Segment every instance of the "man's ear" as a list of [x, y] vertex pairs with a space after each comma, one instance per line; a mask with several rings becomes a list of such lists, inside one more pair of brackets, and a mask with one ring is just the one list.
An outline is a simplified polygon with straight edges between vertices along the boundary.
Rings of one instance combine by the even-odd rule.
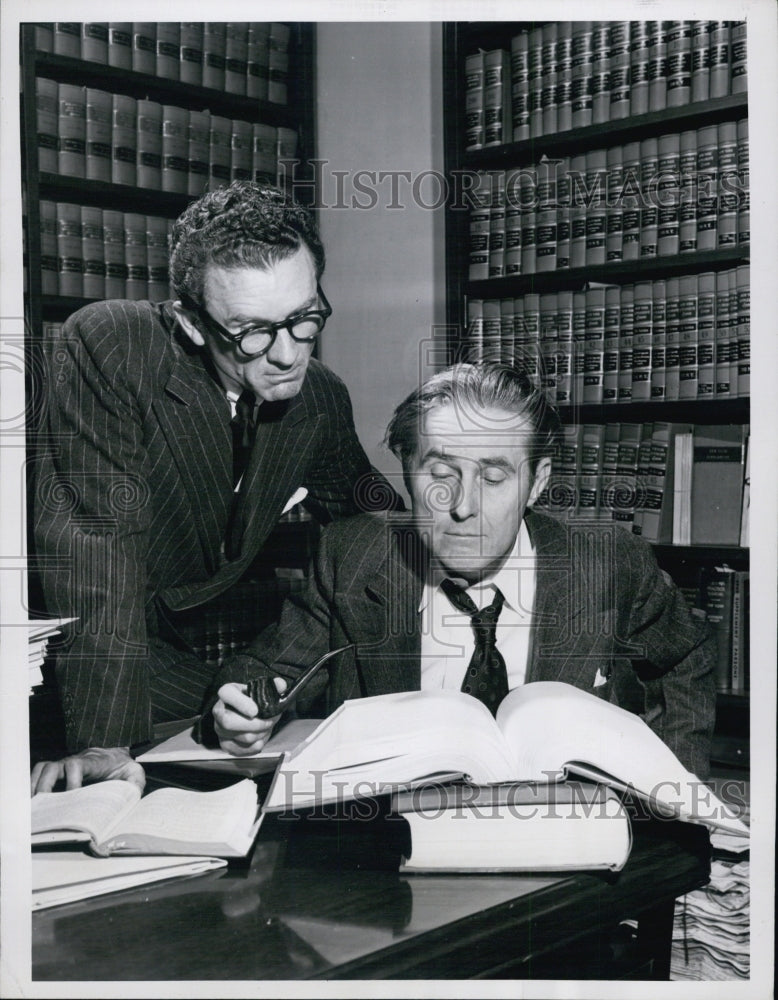
[[199, 347], [205, 346], [205, 339], [199, 329], [194, 322], [192, 315], [182, 304], [180, 300], [177, 300], [172, 303], [172, 308], [175, 314], [179, 324], [185, 333], [194, 344]]
[[550, 457], [546, 456], [539, 459], [536, 467], [534, 480], [528, 500], [528, 506], [534, 504], [540, 496], [547, 485], [550, 477], [552, 466], [552, 461]]

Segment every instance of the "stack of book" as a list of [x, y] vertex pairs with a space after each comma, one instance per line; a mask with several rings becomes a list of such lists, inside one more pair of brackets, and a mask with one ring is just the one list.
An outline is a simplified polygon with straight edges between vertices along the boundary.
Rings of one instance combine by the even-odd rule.
[[[466, 61], [466, 129], [468, 150], [495, 144], [521, 141], [656, 111], [743, 92], [747, 89], [746, 23], [742, 21], [579, 21], [546, 23], [514, 35], [509, 48], [472, 53]], [[499, 107], [502, 121], [490, 132], [486, 123]]]
[[30, 693], [33, 694], [35, 690], [43, 684], [42, 668], [45, 663], [49, 642], [61, 633], [62, 628], [75, 619], [48, 619], [31, 621], [27, 625], [29, 640], [29, 653], [28, 664]]
[[282, 23], [227, 22], [61, 22], [36, 24], [36, 45], [39, 50], [89, 61], [281, 104], [287, 104], [288, 91], [290, 27]]

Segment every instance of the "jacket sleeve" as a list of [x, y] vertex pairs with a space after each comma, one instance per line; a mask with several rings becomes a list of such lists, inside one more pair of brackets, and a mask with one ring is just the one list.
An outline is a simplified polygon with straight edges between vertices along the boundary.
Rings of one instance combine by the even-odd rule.
[[358, 438], [354, 424], [351, 401], [346, 386], [337, 376], [320, 366], [310, 372], [309, 377], [318, 394], [317, 405], [322, 415], [316, 458], [309, 470], [305, 485], [309, 493], [304, 505], [318, 520], [325, 524], [340, 517], [366, 512], [384, 510], [402, 510], [404, 506], [402, 499], [386, 478], [371, 465]]
[[123, 746], [151, 738], [145, 611], [146, 559], [150, 513], [140, 409], [127, 384], [121, 334], [116, 335], [122, 312], [93, 306], [68, 319], [54, 353], [34, 501], [36, 554], [48, 613], [76, 619], [57, 658], [56, 673], [65, 720], [68, 748], [72, 751], [89, 746]]
[[635, 540], [627, 549], [628, 555], [618, 560], [619, 572], [627, 575], [619, 581], [621, 612], [620, 619], [627, 622], [627, 638], [641, 648], [644, 658], [634, 660], [635, 669], [642, 673], [646, 694], [646, 720], [686, 767], [703, 780], [709, 776], [711, 742], [715, 718], [715, 646], [713, 638], [704, 622], [692, 616], [681, 592], [666, 573], [660, 569], [649, 546]]

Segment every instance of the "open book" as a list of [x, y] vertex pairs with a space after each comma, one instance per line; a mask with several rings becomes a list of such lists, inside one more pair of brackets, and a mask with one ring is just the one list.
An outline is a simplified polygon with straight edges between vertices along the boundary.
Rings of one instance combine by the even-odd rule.
[[578, 775], [640, 796], [655, 813], [746, 834], [747, 829], [732, 811], [678, 761], [675, 755], [637, 715], [564, 682], [527, 683], [508, 692], [494, 719], [481, 701], [459, 692], [446, 690], [405, 692], [346, 701], [296, 750], [286, 755], [277, 771], [263, 807], [265, 811], [288, 811], [390, 792], [399, 786], [464, 776], [476, 786], [519, 781], [547, 782]]
[[201, 792], [176, 788], [162, 788], [142, 797], [137, 786], [127, 781], [110, 780], [62, 792], [41, 793], [33, 797], [31, 827], [33, 845], [78, 842], [88, 843], [91, 851], [100, 856], [119, 854], [136, 855], [204, 855], [224, 858], [245, 856], [251, 848], [260, 824], [256, 786], [251, 780], [245, 779], [217, 791]]

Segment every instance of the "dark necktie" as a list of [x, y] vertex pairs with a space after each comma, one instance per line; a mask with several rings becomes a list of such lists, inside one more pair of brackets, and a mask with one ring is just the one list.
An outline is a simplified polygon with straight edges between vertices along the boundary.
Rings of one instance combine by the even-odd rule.
[[244, 390], [236, 403], [236, 412], [231, 421], [231, 425], [233, 444], [233, 486], [236, 488], [248, 463], [253, 445], [256, 427], [254, 417], [256, 398], [252, 390]]
[[507, 668], [504, 660], [496, 645], [496, 624], [505, 599], [503, 595], [496, 587], [492, 603], [480, 611], [467, 593], [450, 579], [441, 582], [441, 588], [456, 609], [470, 616], [475, 638], [475, 648], [466, 672], [461, 690], [481, 700], [494, 716], [500, 703], [508, 692]]

